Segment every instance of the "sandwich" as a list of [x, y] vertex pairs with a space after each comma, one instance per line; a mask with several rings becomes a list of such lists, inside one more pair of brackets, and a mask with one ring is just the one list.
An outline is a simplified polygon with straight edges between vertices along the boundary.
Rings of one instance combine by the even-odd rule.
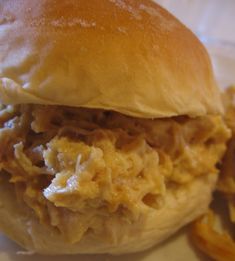
[[1, 168], [0, 183], [0, 230], [27, 250], [44, 254], [104, 253], [119, 254], [141, 251], [158, 244], [207, 211], [218, 176], [218, 166], [225, 151], [230, 132], [223, 119], [223, 107], [219, 90], [214, 77], [210, 59], [204, 47], [192, 32], [163, 8], [149, 0], [62, 0], [58, 1], [44, 0], [9, 0], [0, 2], [0, 125], [0, 164]]

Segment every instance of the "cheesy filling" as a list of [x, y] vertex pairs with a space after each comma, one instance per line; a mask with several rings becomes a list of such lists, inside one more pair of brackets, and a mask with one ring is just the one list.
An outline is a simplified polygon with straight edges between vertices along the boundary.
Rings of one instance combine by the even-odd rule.
[[169, 191], [174, 192], [199, 177], [210, 174], [215, 176], [218, 172], [216, 165], [221, 159], [225, 150], [225, 145], [230, 133], [220, 116], [207, 116], [192, 118], [184, 116], [152, 120], [134, 118], [108, 111], [65, 107], [59, 106], [21, 105], [19, 106], [2, 106], [0, 112], [0, 165], [3, 175], [9, 175], [9, 181], [14, 184], [17, 198], [27, 204], [34, 212], [40, 221], [54, 227], [68, 239], [72, 242], [78, 242], [89, 231], [99, 233], [104, 225], [104, 220], [111, 216], [117, 216], [127, 222], [132, 222], [144, 211], [151, 209], [157, 210], [164, 206], [164, 197]]

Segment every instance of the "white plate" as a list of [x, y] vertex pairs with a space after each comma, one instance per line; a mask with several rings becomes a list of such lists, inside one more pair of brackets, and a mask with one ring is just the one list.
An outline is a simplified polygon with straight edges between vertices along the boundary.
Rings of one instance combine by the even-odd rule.
[[235, 43], [228, 42], [224, 41], [217, 41], [214, 39], [208, 39], [201, 37], [200, 37], [203, 42], [206, 46], [212, 59], [214, 69], [215, 73], [218, 83], [221, 88], [225, 88], [229, 86], [230, 85], [235, 84]]
[[[203, 256], [196, 252], [190, 244], [187, 237], [186, 229], [183, 229], [176, 235], [163, 244], [150, 250], [140, 253], [121, 256], [99, 255], [85, 255], [67, 256], [48, 257], [37, 255], [33, 256], [34, 261], [84, 261], [158, 261], [156, 260], [165, 261], [187, 261], [208, 260]], [[235, 83], [235, 45], [215, 41], [206, 39], [202, 39], [208, 48], [209, 52], [211, 55], [217, 79], [221, 87], [223, 87]], [[17, 254], [17, 252], [22, 250], [15, 244], [2, 235], [0, 235], [0, 261], [20, 261], [31, 260], [32, 256], [27, 256], [21, 254]]]

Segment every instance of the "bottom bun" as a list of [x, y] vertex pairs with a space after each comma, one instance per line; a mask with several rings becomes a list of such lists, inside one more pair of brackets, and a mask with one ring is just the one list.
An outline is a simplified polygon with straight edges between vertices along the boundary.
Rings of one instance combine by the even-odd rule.
[[137, 221], [133, 223], [124, 222], [114, 218], [107, 226], [107, 234], [94, 235], [88, 231], [80, 242], [73, 244], [66, 242], [66, 239], [54, 228], [40, 223], [29, 208], [17, 201], [13, 187], [7, 180], [1, 180], [0, 185], [0, 229], [7, 235], [27, 250], [44, 254], [54, 254], [103, 253], [120, 254], [140, 251], [148, 248], [162, 241], [171, 235], [183, 226], [195, 219], [206, 211], [211, 200], [211, 195], [217, 179], [217, 175], [211, 174], [193, 180], [189, 185], [180, 187], [181, 189], [173, 193], [168, 193], [165, 199], [164, 207], [157, 209], [151, 209], [139, 217]]

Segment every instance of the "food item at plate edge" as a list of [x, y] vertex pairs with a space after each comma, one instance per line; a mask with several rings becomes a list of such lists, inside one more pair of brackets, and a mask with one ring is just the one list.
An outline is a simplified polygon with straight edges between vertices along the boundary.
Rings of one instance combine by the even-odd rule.
[[228, 223], [223, 220], [226, 214], [224, 212], [219, 226], [215, 219], [219, 219], [216, 213], [211, 209], [209, 213], [192, 224], [191, 237], [196, 246], [200, 248], [202, 251], [215, 260], [226, 261], [235, 260], [235, 246], [234, 233], [235, 211], [235, 163], [234, 159], [235, 143], [234, 137], [235, 133], [235, 87], [231, 85], [223, 94], [223, 101], [225, 109], [225, 121], [227, 125], [232, 131], [232, 137], [228, 143], [228, 147], [224, 156], [221, 167], [221, 171], [217, 185], [217, 189], [225, 199], [227, 203], [229, 217], [231, 224], [226, 228], [223, 223]]
[[219, 261], [229, 261], [234, 260], [235, 256], [235, 243], [233, 239], [229, 233], [218, 228], [216, 222], [216, 215], [211, 209], [207, 214], [194, 222], [192, 226], [191, 233], [191, 238], [193, 242], [199, 249], [210, 257], [214, 260]]
[[138, 1], [105, 0], [97, 1], [42, 1], [12, 0], [1, 3], [2, 29], [0, 51], [0, 99], [3, 104], [0, 113], [1, 128], [0, 133], [0, 164], [2, 170], [0, 196], [2, 206], [0, 210], [0, 228], [10, 237], [29, 250], [42, 253], [56, 254], [69, 253], [111, 253], [118, 254], [143, 250], [163, 240], [206, 211], [218, 176], [216, 166], [223, 156], [230, 133], [221, 116], [223, 109], [219, 90], [216, 85], [207, 52], [195, 36], [175, 18], [155, 3], [146, 0]]

